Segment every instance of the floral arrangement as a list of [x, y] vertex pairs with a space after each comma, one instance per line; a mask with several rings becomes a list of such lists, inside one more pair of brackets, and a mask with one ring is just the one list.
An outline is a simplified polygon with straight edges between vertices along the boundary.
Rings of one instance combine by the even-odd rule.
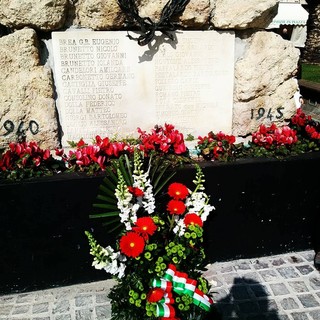
[[160, 126], [156, 126], [150, 133], [138, 129], [140, 136], [136, 139], [127, 139], [119, 141], [106, 137], [102, 138], [98, 134], [91, 144], [85, 143], [82, 138], [78, 142], [68, 141], [72, 149], [66, 155], [63, 149], [55, 149], [55, 159], [52, 156], [49, 149], [43, 150], [38, 146], [37, 142], [10, 143], [9, 150], [0, 155], [0, 178], [10, 179], [14, 180], [52, 174], [64, 171], [69, 172], [84, 172], [91, 174], [103, 171], [108, 167], [113, 159], [117, 159], [123, 154], [132, 155], [135, 147], [143, 151], [146, 156], [156, 153], [160, 156], [179, 156], [187, 154], [187, 149], [184, 142], [183, 134], [176, 130], [174, 126], [170, 124], [165, 124], [164, 127]]
[[64, 154], [64, 149], [56, 149], [56, 155], [61, 157], [66, 163], [70, 171], [85, 171], [91, 173], [96, 172], [101, 170], [104, 171], [106, 167], [110, 162], [111, 159], [118, 158], [123, 154], [131, 154], [133, 151], [133, 147], [129, 143], [121, 141], [119, 142], [115, 141], [111, 141], [108, 137], [101, 138], [98, 134], [92, 144], [86, 144], [81, 138], [78, 143], [71, 142], [71, 145], [75, 146], [76, 150], [70, 150], [68, 156]]
[[216, 134], [215, 135], [212, 131], [208, 133], [208, 135], [203, 137], [199, 136], [198, 139], [198, 144], [196, 148], [202, 157], [207, 160], [220, 160], [225, 161], [229, 160], [232, 155], [235, 141], [235, 136], [231, 135], [227, 135], [221, 132], [221, 131]]
[[260, 125], [258, 131], [252, 134], [252, 140], [249, 144], [249, 153], [252, 157], [271, 156], [281, 156], [290, 154], [294, 149], [295, 144], [298, 142], [298, 138], [296, 130], [292, 129], [288, 126], [283, 126], [280, 128], [273, 124], [268, 127], [264, 125]]
[[19, 179], [26, 178], [43, 175], [44, 173], [48, 174], [52, 174], [58, 171], [63, 168], [63, 164], [52, 157], [49, 149], [41, 149], [37, 143], [32, 141], [28, 143], [26, 142], [17, 143], [13, 142], [9, 144], [9, 149], [1, 156], [0, 161], [0, 173], [2, 172], [7, 179]]
[[139, 137], [135, 139], [130, 139], [119, 141], [107, 137], [102, 138], [98, 135], [91, 144], [87, 144], [81, 139], [77, 142], [69, 142], [73, 149], [66, 155], [63, 149], [57, 149], [55, 159], [51, 156], [49, 150], [41, 150], [36, 142], [11, 143], [8, 150], [0, 154], [0, 178], [15, 180], [53, 174], [65, 171], [70, 172], [85, 172], [89, 174], [105, 171], [113, 159], [117, 159], [124, 154], [132, 156], [134, 148], [138, 148], [147, 157], [155, 154], [160, 157], [164, 157], [174, 166], [178, 164], [191, 163], [196, 160], [225, 161], [231, 161], [241, 158], [264, 157], [283, 158], [287, 156], [320, 150], [320, 124], [304, 114], [300, 107], [285, 126], [277, 127], [274, 123], [270, 126], [261, 125], [256, 132], [252, 132], [252, 140], [246, 143], [235, 143], [235, 137], [221, 132], [215, 133], [211, 131], [204, 137], [199, 136], [196, 147], [198, 158], [191, 158], [182, 133], [177, 130], [173, 125], [156, 126], [148, 133], [138, 128]]
[[142, 141], [139, 146], [140, 150], [144, 151], [145, 155], [149, 154], [152, 151], [160, 152], [161, 154], [165, 154], [170, 153], [179, 155], [184, 154], [188, 151], [185, 145], [184, 138], [183, 134], [176, 130], [173, 125], [166, 123], [164, 127], [160, 126], [155, 126], [151, 133], [147, 133], [139, 128], [137, 129], [140, 134], [138, 140]]
[[287, 125], [280, 127], [273, 123], [268, 127], [264, 125], [260, 125], [257, 131], [251, 134], [251, 140], [247, 143], [241, 143], [235, 144], [235, 137], [226, 135], [220, 132], [217, 135], [210, 131], [207, 136], [199, 137], [197, 146], [198, 152], [205, 160], [215, 160], [226, 161], [235, 160], [240, 158], [269, 157], [282, 158], [291, 155], [295, 155], [313, 151], [320, 151], [320, 124], [304, 114], [300, 107], [292, 117]]
[[303, 152], [314, 151], [320, 151], [320, 124], [312, 119], [311, 116], [307, 116], [300, 107], [294, 116], [290, 120], [289, 126], [296, 130], [299, 136], [299, 139], [304, 146]]
[[[209, 198], [204, 191], [204, 176], [200, 168], [196, 165], [195, 189], [191, 190], [179, 182], [170, 183], [166, 193], [158, 191], [151, 179], [152, 165], [145, 169], [141, 155], [135, 151], [133, 164], [128, 165], [128, 157], [126, 171], [118, 167], [116, 175], [109, 178], [110, 188], [104, 190], [110, 196], [108, 201], [112, 203], [110, 191], [114, 185], [114, 196], [116, 200], [116, 213], [111, 205], [104, 206], [111, 210], [110, 217], [116, 215], [119, 219], [119, 232], [114, 246], [109, 245], [105, 247], [99, 244], [90, 233], [86, 232], [91, 247], [90, 252], [94, 257], [93, 266], [97, 269], [102, 269], [114, 276], [118, 281], [109, 294], [112, 307], [112, 320], [129, 319], [154, 319], [171, 320], [204, 319], [211, 310], [213, 302], [210, 296], [210, 287], [207, 280], [201, 275], [205, 265], [205, 253], [203, 247], [203, 224], [214, 207], [209, 204]], [[164, 174], [160, 173], [156, 181]], [[117, 181], [116, 186], [111, 182]]]

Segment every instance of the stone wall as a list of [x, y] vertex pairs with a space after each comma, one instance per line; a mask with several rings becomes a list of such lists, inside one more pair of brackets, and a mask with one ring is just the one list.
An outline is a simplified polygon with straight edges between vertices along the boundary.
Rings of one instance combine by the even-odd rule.
[[[55, 88], [50, 67], [46, 62], [45, 43], [51, 36], [50, 31], [61, 31], [71, 28], [87, 28], [95, 30], [120, 30], [125, 28], [125, 17], [116, 0], [22, 0], [18, 1], [1, 0], [0, 13], [0, 77], [1, 81], [0, 94], [0, 146], [26, 136], [27, 140], [38, 140], [42, 146], [54, 148], [60, 144], [59, 135], [59, 122], [55, 106]], [[293, 96], [297, 89], [296, 81], [292, 77], [295, 71], [300, 53], [289, 42], [272, 32], [265, 31], [277, 11], [278, 0], [266, 0], [257, 2], [256, 0], [190, 0], [184, 11], [176, 20], [182, 28], [204, 30], [211, 29], [236, 31], [236, 47], [233, 130], [234, 135], [246, 135], [256, 129], [259, 124], [290, 117], [296, 111]], [[138, 4], [140, 16], [147, 16], [154, 20], [158, 18], [167, 0], [152, 1], [140, 0]], [[264, 117], [257, 112], [265, 109]], [[284, 116], [277, 118], [276, 114]]]

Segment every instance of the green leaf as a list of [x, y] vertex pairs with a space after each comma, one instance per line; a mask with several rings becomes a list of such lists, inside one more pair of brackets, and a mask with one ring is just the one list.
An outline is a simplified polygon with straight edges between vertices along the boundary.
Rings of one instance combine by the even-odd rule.
[[117, 218], [109, 219], [109, 220], [104, 222], [103, 224], [102, 222], [102, 226], [107, 226], [115, 223], [119, 223], [120, 221], [120, 217], [115, 217]]
[[[116, 187], [116, 186], [118, 182], [118, 178], [110, 167], [107, 167], [106, 170], [107, 175], [110, 179], [104, 178], [106, 179], [103, 179], [108, 181], [108, 185], [109, 184], [113, 186]], [[110, 181], [111, 178], [112, 181]], [[113, 181], [114, 183], [111, 182]]]
[[110, 203], [117, 204], [117, 202], [116, 198], [112, 197], [113, 198], [109, 197], [99, 194], [97, 197], [97, 199], [105, 201], [105, 202]]
[[[132, 177], [132, 173], [130, 160], [127, 154], [125, 154], [124, 157], [125, 157], [126, 165], [128, 172], [129, 176]], [[131, 181], [133, 184], [133, 180], [131, 177]]]
[[126, 167], [123, 162], [123, 158], [120, 158], [118, 164], [119, 162], [119, 168], [122, 174], [127, 185], [129, 186], [133, 184], [132, 175], [130, 177], [126, 169]]
[[94, 202], [93, 207], [107, 209], [115, 209], [118, 207], [115, 205], [113, 205], [101, 203], [95, 203]]
[[[108, 232], [111, 233], [118, 229], [119, 229], [123, 226], [120, 224], [119, 223], [120, 220], [119, 220], [115, 222], [117, 223], [117, 225], [110, 229], [108, 229]], [[103, 224], [103, 226], [107, 226], [105, 225]]]
[[[105, 193], [106, 194], [112, 197], [114, 197], [114, 193], [115, 189], [111, 189], [106, 186], [102, 184], [99, 187], [99, 189]], [[103, 183], [107, 183], [106, 182], [104, 178]]]

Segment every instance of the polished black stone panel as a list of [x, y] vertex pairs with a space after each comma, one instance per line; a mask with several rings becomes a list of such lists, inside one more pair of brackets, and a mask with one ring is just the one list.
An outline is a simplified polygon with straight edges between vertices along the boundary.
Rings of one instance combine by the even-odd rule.
[[[320, 202], [320, 153], [311, 153], [281, 161], [270, 159], [255, 159], [224, 163], [214, 162], [201, 164], [206, 177], [206, 189], [215, 208], [205, 225], [205, 247], [209, 262], [222, 261], [240, 258], [247, 258], [313, 248], [312, 235], [319, 230]], [[99, 221], [90, 220], [88, 216], [93, 211], [92, 206], [103, 178], [102, 176], [92, 177], [79, 174], [65, 174], [51, 177], [19, 182], [0, 182], [0, 259], [0, 293], [5, 293], [38, 289], [96, 280], [107, 278], [107, 274], [91, 267], [92, 260], [84, 230], [93, 230], [95, 237], [112, 241], [112, 237], [100, 225]], [[186, 183], [191, 189], [195, 171], [193, 166], [177, 170], [174, 180]]]

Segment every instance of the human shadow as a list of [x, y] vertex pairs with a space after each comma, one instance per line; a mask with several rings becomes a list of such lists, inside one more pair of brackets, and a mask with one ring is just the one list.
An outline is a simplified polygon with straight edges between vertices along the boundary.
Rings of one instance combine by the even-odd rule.
[[229, 291], [229, 293], [216, 291], [221, 298], [215, 301], [215, 307], [216, 313], [215, 320], [226, 320], [230, 319], [247, 320], [280, 320], [278, 315], [276, 302], [271, 298], [267, 288], [255, 280], [247, 278], [235, 278], [232, 286]]

